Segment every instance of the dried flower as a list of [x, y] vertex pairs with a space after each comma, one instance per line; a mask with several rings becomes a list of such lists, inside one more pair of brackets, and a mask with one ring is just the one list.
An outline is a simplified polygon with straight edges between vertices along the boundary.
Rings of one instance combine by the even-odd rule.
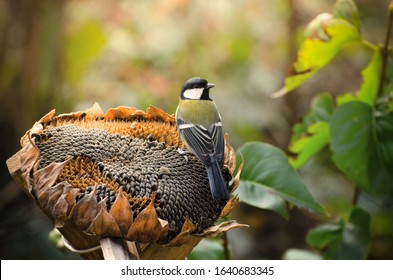
[[[238, 199], [235, 195], [229, 201], [212, 199], [205, 168], [195, 155], [189, 153], [186, 160], [176, 149], [183, 147], [178, 134], [174, 117], [150, 105], [146, 112], [134, 108], [122, 107], [111, 109], [103, 114], [98, 103], [86, 111], [55, 116], [54, 110], [43, 117], [21, 138], [22, 149], [7, 161], [10, 173], [55, 225], [71, 245], [79, 250], [97, 246], [101, 238], [109, 237], [135, 242], [139, 257], [145, 259], [168, 259], [184, 258], [203, 237], [215, 236], [232, 228], [244, 226], [233, 221], [228, 221], [214, 225], [221, 218], [228, 215], [237, 204]], [[222, 170], [231, 194], [238, 185], [240, 171], [232, 178], [236, 164], [235, 154], [226, 137], [225, 166]], [[82, 255], [86, 258], [102, 258], [101, 252], [94, 252]]]

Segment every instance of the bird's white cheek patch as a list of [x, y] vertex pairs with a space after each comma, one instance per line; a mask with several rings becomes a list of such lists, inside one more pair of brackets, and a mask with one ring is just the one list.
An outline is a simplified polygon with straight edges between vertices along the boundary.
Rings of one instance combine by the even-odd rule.
[[188, 99], [193, 99], [197, 100], [201, 98], [204, 89], [202, 88], [197, 88], [193, 89], [189, 89], [184, 92], [184, 97]]

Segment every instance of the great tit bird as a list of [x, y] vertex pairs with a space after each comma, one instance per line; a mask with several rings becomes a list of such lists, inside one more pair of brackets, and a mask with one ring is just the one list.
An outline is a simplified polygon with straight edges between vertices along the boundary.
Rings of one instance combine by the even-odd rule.
[[176, 113], [176, 120], [181, 139], [186, 145], [202, 162], [206, 167], [211, 193], [214, 199], [224, 198], [225, 200], [228, 196], [228, 191], [221, 170], [224, 160], [224, 139], [222, 129], [221, 117], [214, 102], [209, 96], [209, 90], [215, 85], [207, 83], [207, 80], [200, 78], [191, 78], [183, 85], [180, 96], [179, 104]]

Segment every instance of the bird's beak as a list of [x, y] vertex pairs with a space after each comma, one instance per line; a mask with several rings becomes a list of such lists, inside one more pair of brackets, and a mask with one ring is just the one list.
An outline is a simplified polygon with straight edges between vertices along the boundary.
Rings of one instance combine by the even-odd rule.
[[208, 83], [206, 87], [208, 89], [215, 87], [215, 85], [213, 84]]

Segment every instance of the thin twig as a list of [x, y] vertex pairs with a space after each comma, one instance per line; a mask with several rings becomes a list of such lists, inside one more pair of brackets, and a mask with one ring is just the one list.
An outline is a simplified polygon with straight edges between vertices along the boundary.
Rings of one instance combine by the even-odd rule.
[[358, 204], [359, 197], [360, 195], [360, 191], [359, 187], [355, 186], [354, 187], [354, 192], [352, 200], [352, 205], [355, 206]]
[[393, 2], [392, 0], [389, 6], [389, 12], [388, 24], [386, 32], [385, 40], [383, 48], [381, 49], [382, 61], [381, 69], [380, 74], [380, 78], [378, 88], [377, 96], [381, 96], [383, 92], [384, 85], [386, 72], [387, 63], [389, 50], [389, 45], [390, 35], [392, 30], [393, 20]]

